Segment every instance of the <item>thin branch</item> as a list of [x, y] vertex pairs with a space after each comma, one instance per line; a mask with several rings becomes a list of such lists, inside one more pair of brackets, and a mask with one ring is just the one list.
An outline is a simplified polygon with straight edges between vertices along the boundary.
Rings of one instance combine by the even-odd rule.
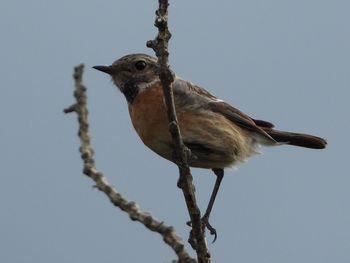
[[80, 148], [79, 148], [84, 164], [83, 173], [92, 179], [96, 184], [96, 188], [105, 193], [112, 203], [128, 214], [131, 220], [140, 222], [142, 224], [151, 231], [159, 233], [163, 238], [164, 242], [170, 246], [178, 256], [178, 263], [192, 263], [197, 262], [191, 258], [185, 248], [181, 238], [177, 234], [172, 226], [168, 226], [162, 222], [157, 220], [149, 213], [141, 211], [137, 204], [135, 202], [126, 200], [114, 187], [109, 184], [106, 178], [101, 172], [96, 169], [94, 157], [94, 152], [91, 146], [90, 141], [87, 103], [86, 88], [82, 83], [82, 78], [84, 66], [83, 64], [75, 67], [74, 75], [75, 83], [75, 90], [74, 95], [76, 99], [76, 103], [63, 110], [66, 113], [76, 112], [78, 117], [79, 129], [78, 135], [80, 139]]
[[179, 127], [175, 109], [172, 87], [172, 83], [174, 79], [174, 75], [170, 69], [168, 62], [168, 44], [171, 34], [168, 29], [168, 16], [167, 12], [168, 6], [168, 0], [159, 0], [159, 7], [156, 13], [155, 25], [158, 29], [158, 34], [156, 38], [147, 42], [147, 46], [153, 49], [158, 59], [159, 71], [159, 76], [162, 84], [169, 122], [169, 128], [175, 148], [174, 149], [174, 161], [178, 166], [180, 175], [178, 185], [182, 190], [185, 198], [187, 207], [191, 220], [192, 229], [189, 241], [192, 246], [196, 251], [198, 260], [199, 263], [210, 262], [211, 260], [205, 237], [205, 230], [202, 224], [200, 211], [197, 205], [194, 186], [192, 182], [193, 180], [188, 163], [191, 157], [191, 151], [184, 145]]

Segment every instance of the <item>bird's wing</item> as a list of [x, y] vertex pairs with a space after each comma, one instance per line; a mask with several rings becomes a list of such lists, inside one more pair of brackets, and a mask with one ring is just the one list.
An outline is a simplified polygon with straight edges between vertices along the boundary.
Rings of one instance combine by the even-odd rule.
[[255, 120], [229, 104], [219, 99], [215, 96], [206, 90], [200, 87], [177, 77], [173, 83], [173, 90], [175, 98], [175, 102], [177, 105], [181, 104], [185, 106], [196, 107], [204, 108], [213, 112], [219, 113], [238, 126], [245, 129], [258, 134], [271, 143], [275, 142], [272, 137], [265, 132], [263, 128], [271, 128], [275, 125], [269, 122], [260, 120]]

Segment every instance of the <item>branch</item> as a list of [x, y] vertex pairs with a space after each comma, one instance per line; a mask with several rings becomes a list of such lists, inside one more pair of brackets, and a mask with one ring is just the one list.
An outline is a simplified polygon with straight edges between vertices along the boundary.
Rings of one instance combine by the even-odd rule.
[[177, 255], [179, 263], [192, 263], [196, 261], [191, 258], [185, 249], [184, 245], [172, 226], [168, 226], [162, 222], [157, 220], [149, 213], [141, 211], [137, 204], [135, 202], [126, 200], [116, 189], [109, 184], [106, 178], [101, 172], [96, 169], [94, 157], [94, 152], [91, 146], [90, 141], [87, 103], [86, 88], [82, 83], [82, 78], [84, 65], [82, 64], [75, 67], [74, 75], [75, 83], [75, 90], [74, 95], [76, 99], [76, 103], [65, 109], [64, 112], [67, 113], [76, 112], [78, 116], [79, 130], [78, 135], [80, 139], [80, 146], [79, 150], [84, 163], [83, 173], [92, 179], [96, 184], [96, 188], [105, 193], [112, 203], [128, 214], [131, 220], [140, 222], [142, 224], [151, 231], [159, 233], [163, 238], [164, 242], [172, 248]]
[[210, 256], [205, 237], [205, 230], [202, 226], [200, 210], [198, 208], [195, 196], [195, 189], [192, 182], [193, 180], [188, 163], [191, 158], [191, 151], [184, 145], [179, 127], [175, 109], [172, 87], [172, 83], [174, 80], [174, 75], [170, 69], [168, 62], [168, 58], [169, 54], [168, 49], [168, 44], [171, 34], [168, 29], [168, 16], [167, 11], [168, 5], [168, 0], [159, 0], [159, 8], [156, 12], [156, 16], [155, 25], [158, 29], [158, 34], [156, 38], [147, 42], [147, 46], [153, 49], [158, 59], [159, 72], [158, 73], [162, 84], [169, 122], [169, 128], [175, 148], [174, 149], [174, 162], [178, 165], [180, 177], [179, 178], [178, 187], [182, 189], [185, 199], [187, 207], [191, 220], [192, 229], [189, 241], [193, 248], [196, 250], [199, 263], [211, 261]]

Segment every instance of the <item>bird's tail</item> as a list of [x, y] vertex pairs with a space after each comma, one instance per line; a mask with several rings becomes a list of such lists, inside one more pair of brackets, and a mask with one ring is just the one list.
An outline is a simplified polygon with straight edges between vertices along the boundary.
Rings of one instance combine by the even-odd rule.
[[311, 135], [307, 134], [289, 132], [281, 131], [273, 129], [266, 128], [265, 131], [267, 133], [275, 140], [278, 142], [297, 146], [315, 149], [322, 149], [326, 147], [327, 143], [325, 139]]

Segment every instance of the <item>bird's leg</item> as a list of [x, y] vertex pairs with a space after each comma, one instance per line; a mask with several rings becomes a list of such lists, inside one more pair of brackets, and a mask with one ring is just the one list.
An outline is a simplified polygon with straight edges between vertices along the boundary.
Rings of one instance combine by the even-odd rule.
[[214, 236], [213, 244], [216, 241], [217, 237], [217, 233], [215, 229], [215, 228], [210, 225], [209, 220], [210, 214], [214, 204], [216, 196], [218, 192], [220, 185], [221, 182], [224, 176], [224, 170], [221, 168], [213, 168], [212, 170], [217, 177], [215, 183], [209, 202], [205, 213], [203, 217], [202, 216], [202, 221], [205, 226], [210, 232], [211, 235], [215, 235]]

